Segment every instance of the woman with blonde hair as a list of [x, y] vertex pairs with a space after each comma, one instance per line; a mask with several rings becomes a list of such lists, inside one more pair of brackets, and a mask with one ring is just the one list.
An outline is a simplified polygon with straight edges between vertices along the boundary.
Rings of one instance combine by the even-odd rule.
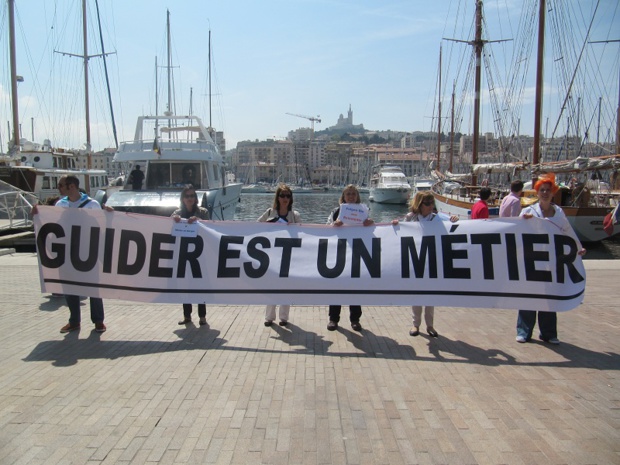
[[[436, 213], [435, 208], [435, 198], [431, 191], [417, 192], [410, 202], [409, 211], [403, 220], [406, 222], [413, 222], [432, 221], [438, 219], [443, 222], [443, 218]], [[418, 336], [420, 333], [419, 329], [421, 322], [423, 308], [424, 310], [424, 317], [427, 328], [427, 333], [432, 337], [438, 337], [438, 333], [434, 328], [434, 306], [416, 306], [412, 306], [413, 326], [409, 332], [410, 336]], [[454, 222], [458, 221], [457, 215], [452, 215], [449, 221]], [[400, 222], [396, 218], [391, 224], [396, 225]]]
[[[339, 206], [334, 209], [330, 214], [327, 221], [328, 225], [339, 227], [344, 224], [339, 217], [340, 211], [340, 205], [345, 204], [361, 204], [361, 197], [359, 191], [355, 185], [349, 184], [343, 190], [339, 200]], [[329, 305], [329, 322], [326, 328], [330, 331], [335, 331], [338, 327], [342, 305]], [[350, 305], [349, 308], [351, 328], [356, 331], [362, 331], [360, 320], [362, 314], [362, 307], [359, 305]], [[369, 226], [374, 224], [373, 219], [367, 218], [363, 221], [363, 226]]]

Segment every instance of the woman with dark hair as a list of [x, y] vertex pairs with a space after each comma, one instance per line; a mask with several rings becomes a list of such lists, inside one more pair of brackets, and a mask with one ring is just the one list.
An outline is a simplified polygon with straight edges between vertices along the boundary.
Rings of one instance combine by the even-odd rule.
[[[174, 211], [171, 217], [177, 223], [186, 218], [188, 223], [193, 223], [199, 220], [209, 220], [209, 214], [208, 210], [198, 205], [198, 198], [194, 186], [190, 184], [184, 187], [180, 195], [180, 208]], [[183, 304], [183, 319], [178, 322], [179, 325], [184, 325], [192, 322], [191, 313], [192, 315], [192, 304]], [[198, 304], [199, 325], [207, 325], [206, 316], [206, 304]]]
[[[257, 220], [259, 222], [267, 222], [288, 224], [301, 222], [301, 217], [299, 213], [292, 209], [293, 203], [293, 194], [291, 189], [285, 184], [280, 184], [276, 190], [272, 207], [268, 208]], [[276, 316], [276, 305], [266, 305], [264, 326], [271, 326]], [[279, 312], [280, 326], [287, 326], [290, 309], [290, 305], [280, 305]]]
[[[555, 182], [555, 176], [552, 172], [540, 176], [534, 185], [534, 189], [537, 193], [538, 202], [523, 209], [520, 216], [526, 219], [537, 217], [550, 221], [560, 228], [563, 233], [576, 238], [575, 234], [562, 209], [552, 202], [554, 196], [559, 189]], [[538, 312], [539, 338], [545, 342], [556, 345], [560, 343], [557, 334], [557, 313], [552, 311], [519, 310], [517, 324], [517, 331], [516, 342], [525, 343], [531, 340]], [[587, 252], [577, 240], [579, 247], [578, 255], [583, 256]]]
[[[343, 190], [339, 200], [339, 206], [334, 209], [330, 214], [327, 221], [328, 225], [339, 227], [343, 225], [343, 221], [339, 218], [340, 212], [340, 205], [345, 204], [361, 204], [361, 197], [359, 191], [355, 185], [349, 184]], [[356, 331], [361, 331], [362, 327], [360, 321], [362, 314], [362, 307], [359, 305], [349, 305], [349, 317], [352, 329]], [[329, 305], [329, 322], [326, 328], [330, 331], [334, 331], [338, 328], [342, 305]], [[366, 218], [363, 223], [363, 226], [371, 226], [375, 222], [370, 218]]]
[[[409, 213], [405, 216], [404, 221], [409, 222], [413, 222], [432, 221], [436, 219], [443, 220], [435, 211], [435, 198], [431, 191], [421, 191], [416, 193], [410, 202]], [[422, 312], [424, 309], [424, 317], [427, 328], [427, 333], [432, 337], [438, 337], [438, 333], [434, 328], [434, 306], [420, 306], [414, 305], [412, 308], [413, 326], [409, 333], [412, 337], [420, 334], [419, 329], [422, 317]], [[458, 216], [452, 215], [449, 221], [454, 222], [458, 221]], [[399, 222], [396, 218], [391, 223], [396, 226]]]

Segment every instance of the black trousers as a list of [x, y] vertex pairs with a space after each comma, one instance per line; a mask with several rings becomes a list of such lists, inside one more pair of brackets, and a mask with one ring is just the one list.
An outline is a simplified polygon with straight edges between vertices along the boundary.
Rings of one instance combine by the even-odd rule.
[[[350, 313], [350, 322], [359, 322], [362, 315], [362, 309], [360, 305], [349, 305]], [[340, 316], [342, 305], [329, 305], [329, 320], [338, 323], [340, 320]]]
[[[183, 304], [183, 310], [184, 318], [191, 318], [192, 310], [192, 304]], [[198, 314], [199, 318], [203, 318], [206, 317], [206, 304], [198, 304]]]

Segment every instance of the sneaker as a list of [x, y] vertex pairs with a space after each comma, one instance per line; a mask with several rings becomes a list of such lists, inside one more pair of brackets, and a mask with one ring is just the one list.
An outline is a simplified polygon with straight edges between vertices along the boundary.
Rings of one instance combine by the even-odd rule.
[[80, 324], [73, 325], [70, 323], [68, 323], [60, 329], [60, 333], [66, 333], [80, 329]]
[[413, 326], [409, 332], [409, 335], [414, 337], [419, 335], [420, 334], [419, 329], [419, 327]]
[[191, 318], [184, 318], [178, 322], [178, 325], [183, 325], [188, 324], [192, 322]]
[[428, 327], [427, 329], [427, 333], [432, 337], [436, 338], [438, 337], [438, 333], [436, 331], [433, 327]]
[[279, 323], [279, 325], [284, 327], [288, 325], [288, 321], [286, 320], [281, 320]]
[[105, 332], [107, 329], [104, 323], [102, 322], [100, 322], [95, 324], [95, 331], [101, 333]]
[[268, 327], [272, 326], [273, 321], [269, 320], [267, 320], [264, 322], [264, 326]]
[[527, 341], [525, 337], [520, 335], [518, 336], [516, 336], [516, 341], [519, 343], [526, 343]]
[[199, 325], [204, 326], [202, 325], [207, 325], [207, 322], [205, 317], [201, 317], [199, 321]]
[[358, 322], [352, 322], [351, 325], [352, 329], [359, 332], [360, 331], [362, 330], [362, 327], [360, 323]]
[[547, 342], [554, 345], [559, 345], [560, 343], [559, 339], [556, 336], [555, 338], [551, 338], [545, 341], [546, 342]]
[[338, 327], [338, 323], [334, 321], [329, 321], [328, 326], [327, 324], [327, 329], [330, 331], [335, 331]]

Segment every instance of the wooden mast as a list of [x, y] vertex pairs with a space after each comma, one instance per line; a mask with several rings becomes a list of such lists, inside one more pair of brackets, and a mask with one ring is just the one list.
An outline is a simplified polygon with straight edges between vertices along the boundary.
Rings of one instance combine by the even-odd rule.
[[457, 85], [453, 82], [453, 90], [451, 98], [451, 122], [450, 145], [450, 151], [449, 168], [449, 172], [452, 173], [453, 171], [453, 167], [454, 145], [454, 129], [455, 123], [454, 119], [455, 103], [455, 87]]
[[8, 0], [9, 28], [10, 63], [11, 73], [11, 92], [12, 106], [13, 128], [13, 144], [10, 151], [19, 151], [20, 145], [19, 115], [18, 106], [17, 78], [16, 65], [15, 31], [14, 14], [14, 0]]
[[[475, 38], [473, 43], [475, 54], [475, 84], [474, 107], [473, 137], [472, 158], [472, 165], [477, 164], [478, 160], [479, 140], [480, 114], [480, 110], [481, 74], [481, 61], [483, 45], [482, 34], [482, 0], [476, 1], [475, 32]], [[477, 177], [474, 173], [472, 176], [472, 185], [477, 185]]]
[[172, 70], [171, 45], [170, 22], [170, 13], [167, 9], [167, 77], [168, 85], [167, 89], [168, 95], [168, 106], [167, 110], [169, 115], [173, 115], [172, 107], [172, 103], [171, 74]]
[[442, 66], [442, 48], [440, 44], [439, 63], [439, 70], [438, 93], [438, 114], [437, 137], [437, 171], [441, 172], [440, 160], [441, 142], [441, 90]]
[[83, 32], [83, 61], [84, 71], [85, 105], [86, 138], [86, 143], [88, 155], [88, 168], [91, 169], [91, 160], [90, 156], [91, 148], [90, 115], [89, 110], [89, 98], [88, 75], [88, 62], [89, 60], [87, 38], [87, 21], [86, 0], [82, 0], [82, 10]]
[[[545, 0], [540, 0], [539, 9], [538, 45], [537, 54], [536, 84], [535, 97], [534, 132], [532, 163], [534, 167], [540, 162], [540, 146], [542, 113], [542, 102], [543, 98], [542, 94], [543, 86], [543, 69], [544, 47], [545, 16], [546, 10]], [[532, 186], [536, 182], [537, 176], [532, 175]]]

